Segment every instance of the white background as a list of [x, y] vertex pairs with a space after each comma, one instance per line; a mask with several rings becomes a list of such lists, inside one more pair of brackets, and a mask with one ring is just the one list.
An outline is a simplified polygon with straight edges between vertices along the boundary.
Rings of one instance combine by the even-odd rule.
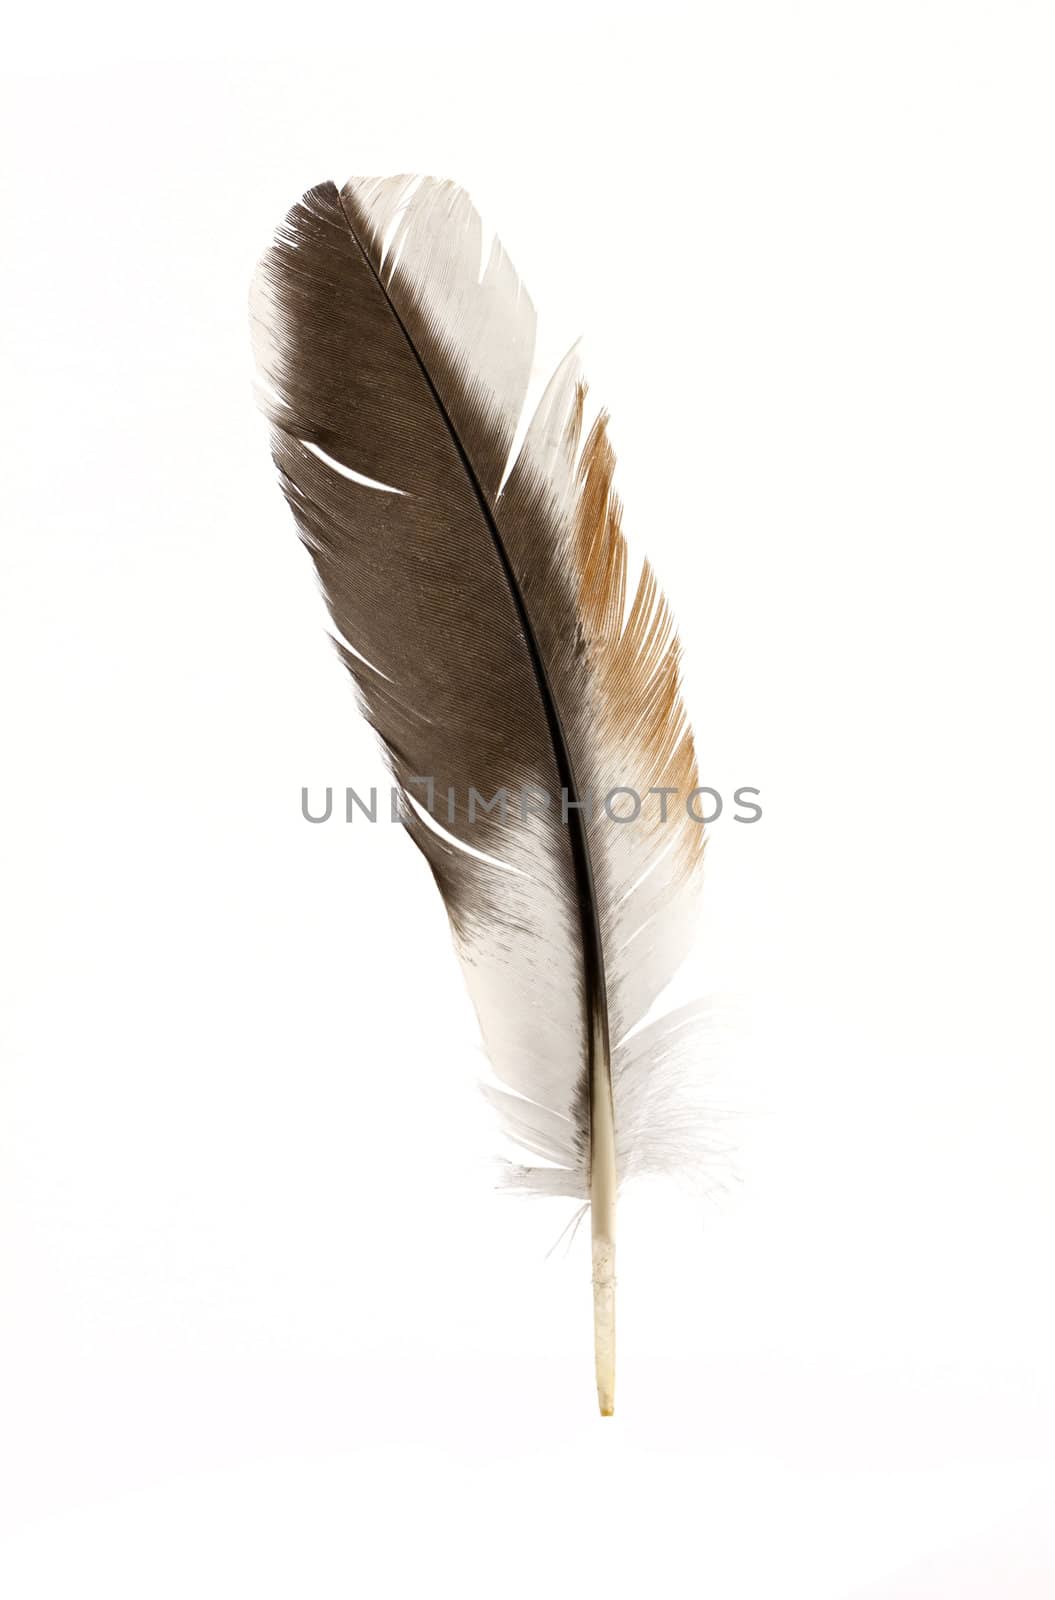
[[[1055, 302], [1053, 17], [1042, 3], [561, 5], [521, 7], [39, 8], [9, 26], [4, 86], [2, 750], [4, 1050], [0, 1095], [0, 1586], [8, 1600], [461, 1595], [706, 1595], [718, 1600], [1034, 1600], [1055, 1590], [1050, 733]], [[594, 1413], [586, 1240], [544, 1259], [567, 1211], [495, 1196], [474, 1026], [430, 879], [398, 829], [306, 826], [299, 788], [385, 781], [326, 636], [310, 568], [277, 491], [252, 393], [244, 298], [253, 262], [288, 203], [320, 178], [405, 170], [456, 176], [502, 235], [541, 309], [549, 356], [583, 328], [595, 383], [611, 407], [629, 530], [652, 553], [678, 612], [705, 782], [762, 788], [764, 820], [715, 826], [699, 957], [682, 986], [733, 999], [750, 1020], [717, 1088], [738, 1116], [739, 1181], [712, 1205], [631, 1190], [621, 1210], [619, 1406], [613, 1423]]]

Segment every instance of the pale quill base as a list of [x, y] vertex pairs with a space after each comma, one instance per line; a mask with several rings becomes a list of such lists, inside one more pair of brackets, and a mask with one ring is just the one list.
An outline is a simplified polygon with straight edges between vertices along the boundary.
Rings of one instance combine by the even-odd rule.
[[593, 1242], [593, 1278], [595, 1361], [598, 1402], [602, 1416], [611, 1416], [614, 1412], [615, 1369], [615, 1248], [613, 1242], [596, 1238]]

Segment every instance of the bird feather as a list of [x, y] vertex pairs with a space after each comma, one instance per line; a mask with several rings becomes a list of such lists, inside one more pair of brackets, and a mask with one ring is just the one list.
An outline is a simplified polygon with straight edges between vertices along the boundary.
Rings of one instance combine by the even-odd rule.
[[[628, 1176], [698, 1163], [705, 1145], [680, 1092], [703, 1014], [693, 1006], [641, 1026], [686, 952], [697, 916], [704, 832], [683, 802], [699, 780], [679, 683], [679, 646], [668, 605], [646, 561], [632, 595], [606, 415], [585, 426], [586, 383], [574, 349], [555, 371], [514, 454], [535, 351], [535, 309], [497, 238], [483, 260], [483, 226], [466, 193], [450, 182], [403, 176], [316, 186], [287, 213], [253, 280], [251, 317], [262, 398], [282, 488], [316, 568], [360, 705], [380, 740], [404, 801], [403, 819], [442, 893], [496, 1083], [487, 1093], [525, 1159], [508, 1165], [506, 1181], [531, 1193], [570, 1196], [592, 1205], [597, 1384], [602, 1413], [613, 1410], [615, 1195]], [[601, 801], [619, 789], [677, 795], [623, 823]], [[444, 800], [441, 831], [421, 812], [424, 781]]]

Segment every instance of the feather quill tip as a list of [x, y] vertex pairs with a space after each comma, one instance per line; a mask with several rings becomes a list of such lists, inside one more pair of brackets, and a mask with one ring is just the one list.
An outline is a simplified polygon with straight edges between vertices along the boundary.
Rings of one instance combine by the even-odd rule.
[[609, 1240], [597, 1239], [593, 1245], [593, 1282], [596, 1384], [599, 1408], [602, 1416], [614, 1415], [615, 1369], [615, 1248]]

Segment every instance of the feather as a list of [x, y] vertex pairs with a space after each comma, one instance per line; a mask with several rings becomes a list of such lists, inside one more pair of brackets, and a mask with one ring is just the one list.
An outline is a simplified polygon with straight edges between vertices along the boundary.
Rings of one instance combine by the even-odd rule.
[[[614, 1409], [615, 1206], [618, 1183], [637, 1173], [697, 1165], [706, 1145], [680, 1095], [680, 1075], [702, 1022], [698, 1007], [641, 1026], [684, 955], [693, 931], [703, 858], [703, 829], [684, 801], [697, 784], [696, 759], [679, 689], [679, 647], [668, 606], [646, 562], [632, 596], [606, 416], [585, 427], [586, 386], [575, 350], [556, 370], [513, 457], [535, 350], [535, 309], [497, 239], [482, 262], [483, 227], [465, 192], [445, 181], [399, 177], [316, 186], [287, 214], [253, 281], [251, 316], [261, 393], [282, 488], [316, 567], [360, 706], [380, 739], [404, 802], [403, 819], [442, 893], [496, 1083], [488, 1095], [525, 1159], [506, 1171], [510, 1185], [591, 1205], [596, 1377], [601, 1413]], [[444, 800], [441, 831], [422, 807], [424, 781]], [[619, 822], [619, 789], [640, 798], [636, 818]]]

